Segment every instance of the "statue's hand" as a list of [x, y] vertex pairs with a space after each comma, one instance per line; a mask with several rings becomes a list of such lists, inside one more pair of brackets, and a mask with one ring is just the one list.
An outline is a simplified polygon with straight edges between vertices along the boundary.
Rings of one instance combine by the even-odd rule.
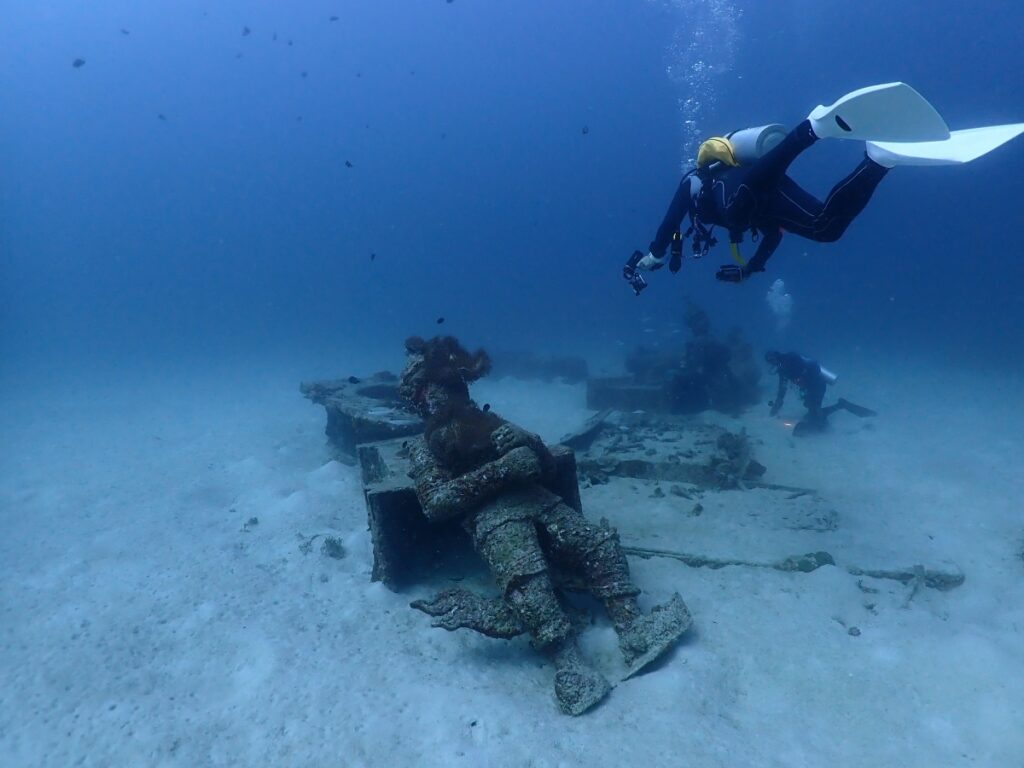
[[499, 455], [503, 456], [519, 446], [530, 446], [535, 441], [540, 441], [538, 437], [511, 423], [505, 423], [492, 432], [491, 437], [494, 446]]
[[[464, 590], [452, 589], [440, 593], [430, 600], [414, 600], [410, 605], [434, 618], [432, 626], [452, 631], [461, 627], [465, 626], [463, 614], [474, 602], [474, 596]], [[477, 602], [482, 599], [476, 597]]]
[[530, 461], [530, 480], [540, 480], [552, 478], [556, 472], [555, 461], [549, 450], [541, 438], [537, 435], [512, 424], [504, 424], [492, 433], [492, 440], [499, 455], [506, 456], [520, 449], [526, 449], [533, 453], [535, 461], [540, 468], [536, 474], [533, 470], [534, 462]]
[[432, 626], [450, 631], [461, 628], [469, 628], [491, 637], [509, 639], [525, 631], [515, 614], [500, 598], [488, 600], [462, 589], [450, 589], [440, 593], [430, 600], [416, 600], [409, 605], [433, 617]]

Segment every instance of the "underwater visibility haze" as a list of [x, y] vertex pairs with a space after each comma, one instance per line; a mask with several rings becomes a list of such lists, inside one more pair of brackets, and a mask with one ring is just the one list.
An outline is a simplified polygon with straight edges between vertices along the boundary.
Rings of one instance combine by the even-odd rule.
[[[733, 0], [310, 0], [306, 2], [0, 0], [0, 657], [0, 765], [103, 765], [772, 765], [1020, 765], [1024, 759], [1024, 606], [1024, 521], [1020, 516], [1024, 375], [1024, 140], [1016, 139], [962, 166], [894, 167], [837, 243], [785, 235], [765, 269], [733, 285], [715, 276], [731, 260], [727, 231], [702, 259], [684, 242], [682, 269], [648, 271], [638, 296], [622, 276], [631, 252], [645, 254], [703, 140], [755, 125], [797, 126], [811, 111], [863, 86], [903, 81], [916, 89], [954, 130], [1024, 122], [1024, 6], [1008, 0], [853, 3]], [[465, 377], [477, 402], [554, 444], [598, 414], [622, 439], [577, 450], [583, 515], [616, 527], [645, 610], [685, 597], [694, 628], [644, 675], [618, 668], [623, 625], [600, 613], [580, 647], [616, 686], [604, 702], [575, 719], [551, 693], [550, 661], [526, 642], [439, 631], [408, 605], [437, 590], [435, 581], [393, 592], [376, 582], [380, 541], [367, 533], [366, 476], [323, 438], [325, 391], [310, 382], [367, 378], [431, 356], [405, 339], [440, 335], [491, 353], [494, 375]], [[755, 362], [747, 388], [726, 407], [713, 391], [684, 423], [739, 436], [740, 471], [728, 488], [611, 470], [608, 457], [644, 442], [647, 462], [687, 428], [642, 420], [658, 409], [631, 400], [598, 405], [593, 387], [631, 375], [673, 376], [692, 368], [701, 322]], [[822, 138], [798, 156], [788, 173], [820, 200], [864, 159], [865, 142]], [[822, 369], [825, 402], [846, 402], [821, 435], [792, 434], [808, 406], [806, 380], [794, 372], [784, 409], [769, 351], [798, 352]], [[516, 374], [510, 359], [585, 361], [586, 376]], [[765, 565], [824, 550], [835, 562], [806, 573]], [[653, 549], [705, 559], [660, 559]]]
[[[762, 297], [712, 283], [710, 265], [694, 264], [638, 301], [615, 280], [621, 260], [650, 238], [699, 139], [767, 121], [792, 125], [810, 109], [862, 84], [903, 80], [927, 95], [954, 128], [1018, 121], [1022, 97], [1014, 33], [1013, 4], [940, 2], [929, 13], [879, 2], [856, 7], [794, 2], [752, 7], [726, 2], [503, 3], [456, 2], [312, 3], [293, 13], [271, 3], [119, 4], [9, 3], [3, 51], [3, 327], [7, 361], [104, 359], [115, 365], [129, 358], [333, 348], [357, 325], [364, 345], [376, 349], [446, 314], [452, 330], [489, 343], [513, 335], [523, 343], [606, 347], [638, 333], [637, 316], [668, 317], [682, 293], [712, 304], [748, 327], [764, 324]], [[809, 328], [826, 321], [861, 344], [896, 340], [1001, 356], [988, 329], [1014, 327], [1020, 261], [1011, 257], [1020, 214], [1014, 165], [1022, 148], [1015, 143], [963, 170], [913, 170], [888, 179], [861, 220], [838, 245], [787, 243], [771, 268], [795, 288]], [[815, 147], [793, 172], [819, 196], [857, 160], [855, 146]]]

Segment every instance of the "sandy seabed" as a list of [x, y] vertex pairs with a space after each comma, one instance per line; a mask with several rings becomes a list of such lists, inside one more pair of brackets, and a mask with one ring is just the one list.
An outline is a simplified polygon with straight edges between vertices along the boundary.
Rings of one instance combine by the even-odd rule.
[[[934, 567], [964, 572], [965, 584], [946, 592], [854, 577], [838, 566], [801, 574], [738, 566], [712, 570], [663, 559], [630, 560], [648, 607], [679, 590], [695, 615], [695, 629], [664, 663], [644, 676], [619, 684], [601, 707], [578, 719], [559, 715], [551, 692], [551, 669], [526, 643], [437, 630], [407, 603], [434, 590], [429, 584], [398, 595], [369, 580], [372, 555], [357, 470], [329, 460], [322, 410], [300, 398], [296, 378], [263, 371], [180, 372], [171, 378], [123, 372], [116, 382], [2, 389], [0, 403], [0, 766], [628, 766], [1024, 766], [1024, 471], [1024, 385], [925, 365], [880, 377], [876, 366], [846, 374], [835, 392], [881, 411], [872, 423], [838, 413], [827, 436], [797, 440], [759, 406], [740, 419], [707, 417], [733, 429], [746, 427], [772, 482], [816, 488], [837, 520], [834, 530], [800, 530], [779, 523], [761, 490], [707, 496], [701, 516], [688, 515], [678, 496], [654, 497], [654, 483], [620, 480], [583, 489], [584, 511], [614, 522], [626, 544], [761, 561], [824, 548], [842, 565], [880, 568]], [[475, 393], [497, 411], [554, 441], [587, 418], [583, 386], [505, 380], [480, 382]], [[585, 653], [612, 679], [623, 671], [613, 630], [600, 617], [584, 636]], [[339, 560], [299, 546], [315, 533], [341, 539], [346, 555]]]

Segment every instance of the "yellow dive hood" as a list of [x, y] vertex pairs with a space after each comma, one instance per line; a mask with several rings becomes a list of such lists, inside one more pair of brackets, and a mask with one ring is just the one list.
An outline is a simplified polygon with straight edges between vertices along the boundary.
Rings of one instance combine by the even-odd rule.
[[700, 146], [697, 158], [697, 168], [703, 168], [717, 161], [733, 167], [739, 166], [733, 146], [729, 139], [724, 137], [712, 137], [703, 142]]

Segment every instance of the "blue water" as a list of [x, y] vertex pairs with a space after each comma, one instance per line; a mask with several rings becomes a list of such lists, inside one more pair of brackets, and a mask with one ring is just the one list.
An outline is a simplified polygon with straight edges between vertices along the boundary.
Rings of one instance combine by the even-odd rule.
[[[919, 88], [955, 128], [1024, 120], [1024, 53], [1018, 36], [1024, 12], [1009, 0], [920, 4], [610, 0], [497, 3], [466, 0], [277, 3], [269, 2], [5, 2], [0, 34], [0, 331], [5, 374], [162, 360], [284, 354], [327, 362], [358, 348], [401, 363], [401, 340], [410, 333], [454, 332], [468, 343], [569, 351], [612, 360], [647, 328], [678, 320], [684, 296], [702, 303], [719, 325], [741, 324], [758, 344], [798, 346], [825, 358], [834, 348], [915, 349], [936, 357], [967, 357], [984, 365], [1017, 364], [1021, 317], [1024, 142], [1019, 140], [964, 168], [897, 169], [841, 242], [824, 246], [788, 237], [763, 276], [737, 288], [712, 279], [723, 250], [673, 276], [661, 272], [639, 299], [620, 278], [620, 265], [634, 248], [646, 249], [699, 137], [771, 120], [793, 125], [814, 106], [865, 84], [900, 79]], [[825, 141], [797, 161], [793, 175], [820, 196], [860, 160], [861, 144]], [[776, 276], [785, 279], [796, 309], [785, 338], [776, 332], [763, 295]]]
[[[1024, 137], [964, 167], [895, 168], [839, 243], [816, 244], [788, 235], [763, 274], [737, 286], [713, 279], [726, 249], [655, 275], [637, 298], [620, 275], [626, 258], [649, 243], [701, 138], [748, 126], [801, 121], [813, 107], [864, 85], [902, 79], [930, 99], [954, 129], [1024, 121], [1024, 5], [1018, 0], [774, 0], [0, 0], [0, 768], [65, 765], [474, 765], [673, 764], [716, 765], [948, 765], [1021, 766], [1021, 595], [1024, 341]], [[621, 685], [606, 705], [579, 721], [556, 716], [547, 669], [529, 647], [441, 634], [406, 607], [413, 597], [369, 585], [371, 546], [358, 472], [328, 459], [321, 409], [301, 400], [298, 381], [401, 368], [406, 336], [454, 333], [467, 345], [585, 356], [595, 371], [615, 369], [636, 344], [676, 345], [688, 300], [704, 306], [718, 332], [738, 324], [756, 348], [798, 349], [842, 375], [832, 393], [878, 409], [877, 420], [837, 413], [831, 434], [794, 441], [762, 403], [728, 425], [747, 431], [773, 482], [821, 490], [777, 502], [714, 497], [674, 508], [642, 482], [583, 489], [587, 514], [611, 519], [627, 542], [759, 561], [826, 547], [840, 564], [902, 569], [918, 564], [967, 574], [957, 591], [863, 585], [837, 568], [797, 575], [742, 568], [697, 571], [663, 559], [633, 561], [648, 606], [677, 588], [695, 610], [696, 632], [659, 670]], [[583, 388], [494, 379], [480, 383], [496, 410], [555, 440], [584, 419]], [[823, 140], [798, 159], [791, 174], [819, 197], [861, 161], [862, 143]], [[345, 560], [303, 555], [296, 543], [316, 534], [344, 539]], [[764, 298], [774, 280], [783, 279], [794, 309], [783, 329]], [[838, 531], [800, 528], [805, 503], [840, 521]], [[606, 624], [598, 635], [588, 655], [610, 664], [615, 642]], [[783, 416], [803, 413], [792, 389]]]

